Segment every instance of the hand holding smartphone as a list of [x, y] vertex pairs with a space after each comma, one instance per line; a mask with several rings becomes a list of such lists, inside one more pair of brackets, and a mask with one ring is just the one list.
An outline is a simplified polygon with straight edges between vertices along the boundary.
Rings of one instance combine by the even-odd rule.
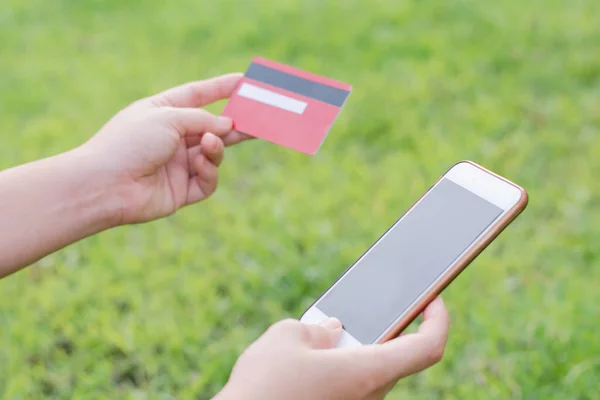
[[322, 295], [305, 311], [300, 320], [307, 323], [318, 323], [330, 317], [335, 317], [343, 323], [344, 331], [338, 347], [352, 347], [367, 344], [382, 343], [395, 337], [413, 321], [431, 301], [457, 277], [526, 207], [529, 197], [524, 189], [472, 162], [465, 161], [457, 164], [450, 169]]

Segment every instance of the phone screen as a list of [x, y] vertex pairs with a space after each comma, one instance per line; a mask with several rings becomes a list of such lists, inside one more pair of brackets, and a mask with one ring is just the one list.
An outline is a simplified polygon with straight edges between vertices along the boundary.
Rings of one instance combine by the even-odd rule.
[[348, 333], [363, 344], [373, 343], [419, 296], [503, 213], [502, 209], [444, 177], [418, 204], [389, 230], [337, 283], [332, 289], [317, 302], [316, 307], [327, 315], [338, 318]]

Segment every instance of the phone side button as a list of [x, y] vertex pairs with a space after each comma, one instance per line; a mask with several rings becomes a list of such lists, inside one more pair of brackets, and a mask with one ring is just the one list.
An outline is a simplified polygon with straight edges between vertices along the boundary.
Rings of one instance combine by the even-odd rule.
[[345, 330], [343, 330], [343, 333], [341, 338], [336, 347], [339, 348], [343, 348], [358, 347], [363, 345], [359, 342]]

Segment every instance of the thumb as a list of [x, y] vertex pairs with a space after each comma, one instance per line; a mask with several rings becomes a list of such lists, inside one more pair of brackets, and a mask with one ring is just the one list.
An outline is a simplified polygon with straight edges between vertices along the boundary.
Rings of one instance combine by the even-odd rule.
[[399, 379], [423, 370], [439, 362], [442, 358], [448, 336], [449, 318], [448, 313], [440, 297], [428, 305], [424, 311], [424, 320], [420, 326], [417, 333], [410, 333], [382, 344], [374, 345], [367, 345], [350, 349], [342, 349], [336, 350], [338, 355], [360, 361], [361, 368], [370, 372], [383, 385], [394, 383]]
[[330, 318], [323, 321], [319, 324], [307, 325], [309, 345], [314, 349], [327, 349], [334, 348], [340, 340], [342, 333], [342, 325], [340, 321], [334, 318]]

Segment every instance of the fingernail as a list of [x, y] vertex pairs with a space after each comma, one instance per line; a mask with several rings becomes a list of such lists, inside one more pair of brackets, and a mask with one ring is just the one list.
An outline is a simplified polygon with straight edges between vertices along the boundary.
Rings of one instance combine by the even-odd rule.
[[444, 308], [445, 306], [445, 305], [441, 297], [437, 296], [430, 304], [430, 306], [432, 309], [437, 308]]
[[214, 147], [218, 146], [218, 142], [220, 139], [218, 136], [210, 132], [208, 132], [204, 135], [203, 139], [203, 143], [201, 143], [205, 146]]
[[321, 322], [320, 325], [325, 328], [329, 330], [336, 330], [341, 328], [342, 326], [341, 322], [338, 319], [334, 318], [328, 318], [328, 319]]

